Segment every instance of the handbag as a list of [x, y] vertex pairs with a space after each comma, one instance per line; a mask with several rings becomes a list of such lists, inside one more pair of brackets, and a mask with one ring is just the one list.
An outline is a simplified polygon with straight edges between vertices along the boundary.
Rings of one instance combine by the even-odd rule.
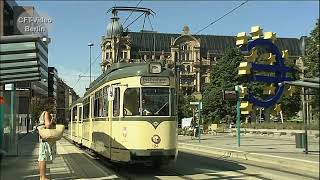
[[40, 136], [42, 140], [49, 141], [57, 141], [61, 139], [62, 138], [65, 127], [65, 126], [61, 124], [57, 124], [55, 129], [47, 129], [43, 126], [38, 127], [38, 131]]

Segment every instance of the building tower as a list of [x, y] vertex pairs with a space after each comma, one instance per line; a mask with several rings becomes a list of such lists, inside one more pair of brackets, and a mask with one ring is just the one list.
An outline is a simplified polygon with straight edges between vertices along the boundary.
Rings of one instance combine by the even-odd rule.
[[108, 69], [111, 65], [112, 63], [119, 62], [127, 62], [130, 58], [130, 49], [128, 37], [127, 37], [123, 35], [123, 27], [119, 21], [119, 17], [117, 15], [117, 11], [113, 12], [113, 16], [111, 17], [111, 21], [107, 26], [106, 36], [102, 36], [101, 49], [102, 47], [102, 60], [101, 65], [100, 63], [103, 72]]

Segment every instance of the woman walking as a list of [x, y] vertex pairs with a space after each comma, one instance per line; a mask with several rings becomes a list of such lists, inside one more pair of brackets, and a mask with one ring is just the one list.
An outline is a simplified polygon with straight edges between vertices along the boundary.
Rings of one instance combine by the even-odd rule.
[[[39, 156], [38, 158], [39, 164], [40, 180], [48, 180], [48, 178], [46, 176], [46, 162], [48, 161], [52, 161], [53, 159], [53, 151], [55, 147], [55, 142], [50, 142], [46, 140], [41, 139], [40, 135], [39, 137], [39, 141], [40, 139], [39, 146]], [[39, 121], [40, 125], [42, 125], [47, 129], [54, 128], [55, 124], [55, 120], [53, 118], [52, 114], [51, 114], [47, 111], [43, 111], [41, 115], [40, 116]]]

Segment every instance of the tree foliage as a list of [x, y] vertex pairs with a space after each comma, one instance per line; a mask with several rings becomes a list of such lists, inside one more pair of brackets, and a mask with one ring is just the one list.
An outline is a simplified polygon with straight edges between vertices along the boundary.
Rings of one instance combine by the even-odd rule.
[[193, 113], [192, 108], [194, 108], [190, 103], [191, 101], [195, 101], [194, 97], [190, 95], [183, 95], [182, 93], [178, 93], [178, 117], [179, 121], [183, 118], [188, 117], [192, 117]]
[[203, 108], [204, 106], [203, 112], [205, 121], [219, 121], [224, 119], [228, 115], [234, 119], [236, 112], [235, 113], [236, 106], [236, 102], [228, 101], [224, 101], [222, 95], [223, 90], [234, 90], [235, 86], [239, 84], [240, 77], [238, 75], [238, 67], [240, 63], [243, 59], [243, 55], [236, 49], [228, 49], [225, 53], [221, 60], [212, 68], [211, 73], [211, 79], [210, 83], [205, 86], [204, 96], [203, 101]]
[[[308, 37], [306, 45], [306, 55], [304, 59], [305, 59], [305, 65], [307, 68], [305, 74], [306, 77], [320, 77], [319, 70], [319, 55], [320, 57], [319, 44], [320, 40], [319, 33], [320, 29], [319, 24], [319, 20], [318, 18], [314, 29], [311, 31], [310, 36], [311, 37]], [[319, 89], [317, 89], [315, 94], [317, 95], [312, 99], [312, 103], [315, 112], [319, 113], [320, 108], [319, 107]]]
[[307, 40], [306, 46], [306, 50], [305, 65], [308, 67], [306, 71], [306, 77], [319, 77], [319, 55], [319, 39], [320, 41], [319, 33], [320, 29], [319, 24], [319, 20], [318, 18], [314, 29], [311, 31], [310, 36]]

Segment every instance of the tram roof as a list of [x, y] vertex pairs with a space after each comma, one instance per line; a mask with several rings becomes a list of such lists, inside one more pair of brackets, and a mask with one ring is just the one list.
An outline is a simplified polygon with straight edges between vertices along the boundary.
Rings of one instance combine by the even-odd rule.
[[89, 88], [84, 95], [85, 96], [95, 90], [96, 88], [109, 81], [115, 80], [117, 79], [130, 77], [137, 76], [157, 76], [155, 77], [164, 76], [172, 76], [173, 78], [174, 74], [173, 71], [167, 68], [162, 68], [162, 72], [158, 74], [151, 74], [149, 71], [149, 63], [114, 63], [108, 70], [103, 73], [95, 80], [90, 84]]
[[83, 102], [83, 98], [78, 98], [76, 101], [72, 102], [73, 103], [69, 106], [71, 107], [78, 103], [82, 103]]

